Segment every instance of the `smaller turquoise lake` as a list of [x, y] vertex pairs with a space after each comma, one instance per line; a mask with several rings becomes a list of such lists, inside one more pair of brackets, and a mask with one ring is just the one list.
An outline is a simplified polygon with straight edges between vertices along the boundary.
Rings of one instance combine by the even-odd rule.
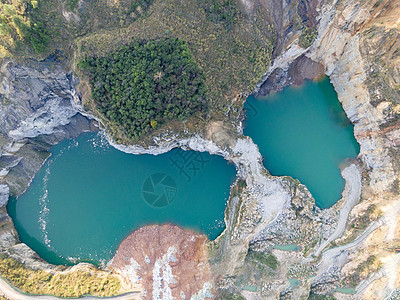
[[327, 77], [322, 81], [317, 82], [307, 81], [299, 87], [287, 87], [281, 92], [272, 94], [265, 98], [256, 99], [250, 95], [245, 104], [247, 115], [247, 121], [244, 134], [250, 136], [258, 146], [264, 159], [264, 165], [272, 175], [281, 176], [287, 175], [297, 179], [303, 184], [305, 184], [315, 199], [318, 206], [322, 208], [327, 208], [339, 201], [345, 183], [340, 172], [340, 166], [348, 159], [356, 158], [359, 152], [359, 146], [354, 137], [353, 126], [348, 119], [339, 101], [332, 85]]
[[216, 238], [225, 228], [224, 213], [230, 190], [230, 186], [235, 179], [236, 173], [234, 165], [230, 164], [221, 157], [199, 152], [176, 149], [158, 156], [126, 154], [111, 147], [100, 134], [86, 133], [73, 140], [65, 140], [51, 149], [52, 156], [38, 173], [27, 191], [17, 199], [10, 199], [7, 209], [13, 220], [21, 240], [33, 249], [46, 261], [56, 264], [71, 264], [81, 261], [88, 261], [96, 263], [105, 262], [112, 258], [120, 242], [132, 231], [148, 224], [173, 223], [205, 234], [211, 239]]

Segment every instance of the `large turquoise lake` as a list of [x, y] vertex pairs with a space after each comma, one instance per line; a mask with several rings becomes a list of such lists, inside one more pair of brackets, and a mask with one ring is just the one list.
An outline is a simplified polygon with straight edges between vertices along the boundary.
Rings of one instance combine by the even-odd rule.
[[348, 119], [338, 99], [335, 90], [327, 77], [323, 81], [317, 82], [306, 81], [301, 87], [287, 87], [281, 92], [272, 94], [266, 98], [260, 99], [249, 97], [245, 105], [247, 113], [247, 121], [244, 134], [250, 136], [258, 146], [264, 159], [264, 165], [272, 175], [288, 175], [297, 179], [302, 183], [306, 185], [314, 197], [318, 206], [322, 208], [330, 207], [340, 199], [344, 184], [344, 180], [341, 176], [340, 167], [347, 159], [356, 157], [359, 152], [359, 146], [354, 137], [353, 126]]
[[13, 219], [21, 240], [32, 248], [46, 261], [57, 264], [68, 264], [80, 261], [88, 261], [100, 263], [111, 259], [120, 242], [132, 231], [144, 225], [169, 222], [207, 234], [210, 239], [216, 238], [224, 229], [224, 212], [229, 195], [231, 183], [235, 180], [235, 168], [221, 157], [198, 152], [175, 149], [159, 156], [126, 154], [111, 147], [100, 134], [86, 133], [73, 140], [65, 140], [51, 149], [52, 156], [38, 173], [28, 190], [17, 199], [10, 199], [7, 209]]

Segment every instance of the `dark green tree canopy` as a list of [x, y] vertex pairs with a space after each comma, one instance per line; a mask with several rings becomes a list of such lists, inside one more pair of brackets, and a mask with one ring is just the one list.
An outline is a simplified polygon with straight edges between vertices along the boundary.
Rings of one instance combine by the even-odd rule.
[[170, 38], [147, 42], [136, 41], [129, 46], [125, 46], [106, 57], [97, 58], [91, 57], [80, 63], [81, 68], [88, 68], [92, 90], [92, 96], [100, 112], [115, 125], [121, 126], [126, 136], [130, 139], [137, 139], [171, 120], [177, 120], [181, 121], [196, 113], [205, 113], [208, 109], [208, 103], [203, 77], [197, 65], [194, 61], [187, 45], [184, 41], [174, 38]]

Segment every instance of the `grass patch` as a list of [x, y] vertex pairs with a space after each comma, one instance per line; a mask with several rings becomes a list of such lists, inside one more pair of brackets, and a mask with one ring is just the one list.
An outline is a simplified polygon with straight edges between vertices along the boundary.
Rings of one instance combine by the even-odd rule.
[[229, 30], [233, 28], [236, 15], [238, 14], [238, 9], [235, 0], [200, 0], [201, 5], [207, 14], [207, 18], [215, 23], [219, 24], [225, 27], [225, 29]]
[[246, 298], [240, 294], [227, 291], [223, 291], [218, 294], [220, 295], [217, 295], [216, 299], [221, 300], [245, 300]]
[[71, 11], [75, 10], [78, 4], [79, 0], [68, 0], [67, 5], [68, 9]]
[[265, 283], [271, 281], [272, 278], [276, 277], [276, 271], [278, 267], [279, 263], [276, 257], [272, 253], [266, 252], [268, 253], [251, 250], [249, 250], [245, 258], [244, 263], [241, 271], [235, 278], [234, 285], [241, 289], [248, 290], [260, 290]]
[[[148, 8], [151, 4], [152, 0], [118, 0], [114, 1], [100, 0], [81, 0], [83, 5], [78, 6], [79, 0], [3, 0], [4, 4], [0, 4], [0, 57], [4, 56], [3, 52], [18, 58], [32, 58], [42, 59], [49, 54], [56, 50], [60, 50], [67, 56], [71, 58], [74, 56], [74, 50], [72, 46], [76, 38], [88, 35], [100, 30], [107, 30], [129, 26], [138, 18], [144, 16]], [[9, 5], [5, 9], [23, 20], [20, 24], [15, 25], [11, 17], [4, 12], [3, 5]], [[27, 28], [25, 36], [19, 34], [19, 30], [17, 26]], [[74, 15], [62, 14], [66, 9], [74, 12]], [[10, 10], [10, 6], [15, 7]]]
[[382, 211], [374, 204], [370, 204], [366, 210], [359, 214], [347, 225], [347, 230], [351, 232], [347, 237], [337, 243], [332, 243], [333, 246], [339, 245], [343, 245], [349, 243], [362, 233], [372, 222], [377, 220], [382, 214]]
[[3, 254], [0, 258], [0, 273], [2, 277], [9, 281], [12, 285], [29, 294], [43, 294], [54, 295], [60, 297], [79, 297], [85, 295], [92, 295], [104, 297], [118, 294], [121, 287], [121, 283], [117, 277], [106, 272], [100, 271], [93, 268], [91, 271], [67, 272], [52, 274], [45, 271], [29, 269], [18, 261]]
[[[276, 34], [268, 18], [268, 14], [262, 6], [255, 6], [251, 12], [246, 12], [239, 0], [118, 0], [114, 1], [102, 0], [81, 0], [82, 5], [78, 5], [78, 0], [30, 0], [23, 3], [21, 7], [5, 7], [2, 25], [0, 31], [4, 32], [0, 49], [0, 57], [11, 48], [20, 50], [14, 52], [16, 56], [42, 58], [47, 54], [59, 49], [65, 55], [73, 60], [72, 64], [82, 63], [86, 57], [107, 57], [124, 45], [129, 46], [135, 40], [151, 41], [170, 38], [177, 38], [186, 42], [194, 61], [205, 78], [204, 82], [210, 102], [210, 117], [224, 118], [232, 105], [232, 101], [237, 94], [251, 92], [256, 84], [269, 67]], [[14, 47], [7, 47], [7, 39], [11, 39]], [[85, 104], [96, 113], [96, 105]], [[153, 122], [152, 128], [159, 128], [160, 122]], [[65, 9], [72, 10], [74, 14], [65, 13]], [[77, 72], [83, 80], [87, 80], [82, 73]]]
[[336, 300], [336, 298], [335, 297], [331, 295], [315, 294], [311, 292], [308, 298], [308, 300]]
[[381, 214], [380, 210], [379, 210], [375, 204], [370, 204], [363, 214], [359, 214], [350, 224], [350, 228], [351, 228], [359, 232], [360, 232], [366, 229], [371, 223], [371, 222], [376, 220]]

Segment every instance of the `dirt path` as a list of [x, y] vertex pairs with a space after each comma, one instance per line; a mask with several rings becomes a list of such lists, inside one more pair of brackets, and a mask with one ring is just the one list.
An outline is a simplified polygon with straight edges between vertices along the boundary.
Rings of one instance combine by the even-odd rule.
[[[318, 267], [318, 272], [316, 278], [318, 278], [332, 266], [342, 266], [346, 261], [347, 251], [357, 246], [361, 243], [374, 231], [384, 225], [389, 221], [397, 217], [400, 212], [400, 201], [393, 208], [368, 227], [360, 236], [350, 243], [330, 249], [322, 253], [322, 257], [321, 262]], [[387, 264], [383, 268], [371, 276], [366, 280], [360, 283], [356, 290], [359, 295], [374, 281], [384, 276], [388, 277], [390, 281], [396, 278], [397, 267], [400, 262], [400, 255], [396, 254], [391, 262]]]
[[358, 201], [360, 197], [361, 193], [361, 174], [356, 165], [352, 164], [341, 171], [342, 175], [346, 182], [345, 189], [343, 197], [345, 197], [345, 202], [343, 206], [340, 211], [338, 223], [336, 228], [332, 235], [326, 240], [317, 248], [313, 254], [318, 257], [321, 253], [331, 242], [340, 237], [343, 233], [346, 227], [348, 216], [351, 210]]

